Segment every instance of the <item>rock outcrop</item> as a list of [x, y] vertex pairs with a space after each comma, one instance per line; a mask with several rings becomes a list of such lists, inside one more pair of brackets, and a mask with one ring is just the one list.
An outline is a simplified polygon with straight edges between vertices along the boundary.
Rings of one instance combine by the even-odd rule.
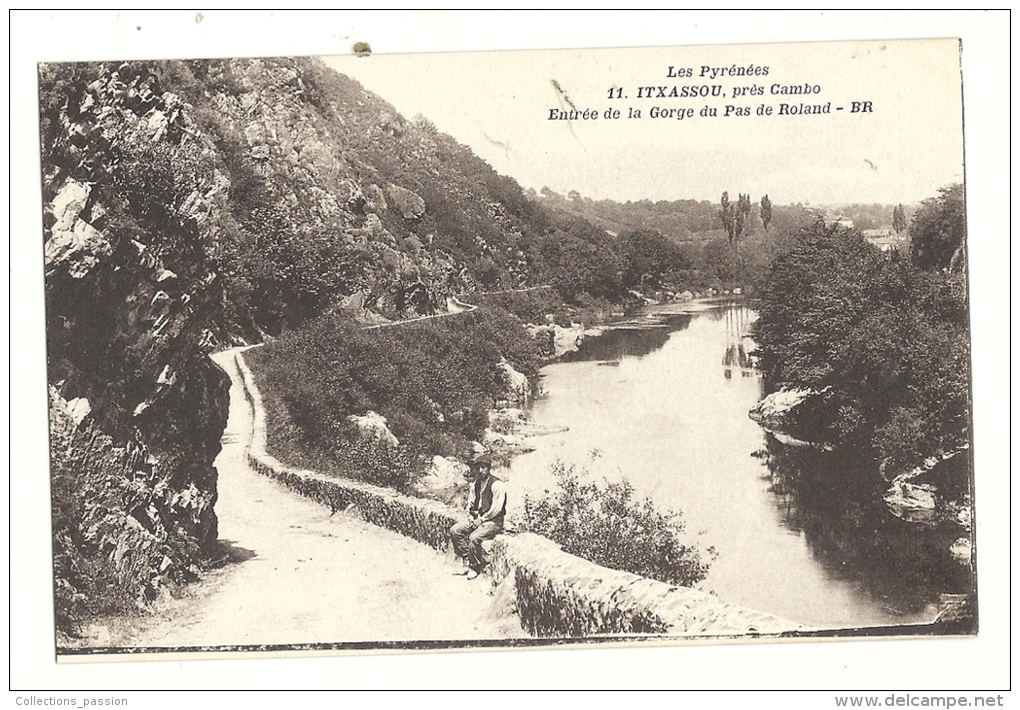
[[418, 195], [412, 191], [394, 184], [390, 184], [387, 189], [391, 201], [394, 207], [398, 210], [405, 220], [416, 220], [422, 217], [425, 213], [426, 206], [424, 200]]
[[217, 551], [215, 458], [227, 411], [227, 379], [206, 357], [214, 346], [223, 293], [213, 262], [214, 214], [223, 209], [225, 181], [210, 159], [213, 147], [196, 136], [177, 96], [160, 90], [151, 72], [121, 64], [54, 76], [46, 66], [41, 69], [42, 85], [64, 81], [65, 104], [43, 108], [44, 244], [50, 397], [54, 543], [58, 630], [71, 634], [82, 615], [129, 607], [191, 577]]
[[426, 469], [425, 475], [415, 483], [415, 490], [425, 493], [430, 493], [439, 491], [449, 492], [464, 486], [464, 475], [468, 467], [455, 458], [449, 457], [434, 456]]
[[557, 358], [567, 353], [577, 351], [583, 341], [587, 337], [594, 337], [602, 334], [605, 330], [601, 328], [587, 328], [579, 324], [573, 324], [569, 327], [565, 327], [553, 323], [538, 325], [528, 325], [528, 332], [537, 339], [546, 338], [550, 344], [547, 356]]
[[751, 419], [761, 424], [780, 429], [784, 424], [786, 419], [795, 408], [817, 393], [812, 390], [804, 389], [782, 389], [764, 397], [750, 410], [749, 415]]
[[498, 364], [499, 371], [504, 380], [506, 388], [506, 399], [511, 402], [517, 404], [525, 402], [531, 396], [531, 386], [526, 375], [514, 369], [512, 365], [503, 358]]
[[369, 410], [364, 416], [352, 415], [348, 418], [356, 425], [363, 437], [386, 446], [394, 447], [399, 444], [397, 437], [389, 430], [386, 418], [376, 412]]

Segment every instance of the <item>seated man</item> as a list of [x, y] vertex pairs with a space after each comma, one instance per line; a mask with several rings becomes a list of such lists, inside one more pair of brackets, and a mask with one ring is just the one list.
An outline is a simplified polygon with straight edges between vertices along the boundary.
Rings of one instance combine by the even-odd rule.
[[491, 455], [481, 452], [473, 455], [469, 461], [465, 477], [471, 484], [467, 509], [468, 520], [455, 524], [450, 531], [455, 554], [466, 561], [469, 570], [457, 574], [466, 574], [469, 579], [476, 579], [488, 563], [481, 543], [502, 533], [507, 504], [505, 482], [491, 474]]

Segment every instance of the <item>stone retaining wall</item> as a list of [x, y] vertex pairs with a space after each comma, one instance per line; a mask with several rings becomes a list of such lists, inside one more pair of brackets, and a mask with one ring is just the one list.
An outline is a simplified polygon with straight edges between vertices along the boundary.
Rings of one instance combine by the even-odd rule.
[[562, 551], [556, 543], [535, 534], [526, 533], [512, 536], [499, 536], [493, 541], [491, 570], [496, 583], [513, 576], [519, 613], [525, 629], [537, 636], [585, 636], [610, 633], [625, 634], [643, 633], [688, 636], [742, 636], [750, 634], [772, 635], [804, 628], [786, 620], [724, 602], [709, 594], [690, 588], [674, 586], [626, 572], [606, 568]]
[[[492, 584], [513, 583], [518, 611], [525, 630], [536, 636], [579, 637], [610, 634], [646, 634], [692, 636], [742, 636], [750, 634], [771, 635], [805, 628], [771, 615], [728, 604], [706, 593], [645, 578], [630, 573], [606, 568], [562, 551], [556, 543], [532, 533], [497, 536], [490, 550]], [[462, 517], [460, 512], [436, 501], [405, 496], [389, 489], [286, 466], [266, 452], [266, 414], [250, 369], [238, 351], [236, 359], [246, 397], [253, 410], [253, 432], [246, 456], [253, 469], [336, 511], [355, 506], [364, 520], [407, 536], [441, 551], [449, 549], [449, 528]]]

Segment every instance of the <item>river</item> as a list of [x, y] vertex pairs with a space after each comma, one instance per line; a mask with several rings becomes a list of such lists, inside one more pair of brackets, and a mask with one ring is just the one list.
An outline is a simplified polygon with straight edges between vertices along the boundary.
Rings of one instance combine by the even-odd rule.
[[932, 622], [938, 611], [938, 594], [966, 591], [971, 585], [968, 569], [952, 559], [947, 550], [958, 530], [904, 522], [890, 513], [880, 498], [884, 488], [871, 463], [848, 456], [783, 446], [748, 417], [748, 410], [763, 396], [761, 380], [746, 355], [754, 346], [747, 334], [757, 314], [740, 303], [732, 301], [651, 306], [598, 337], [585, 339], [580, 349], [541, 370], [543, 394], [530, 404], [529, 416], [536, 424], [569, 430], [529, 439], [534, 451], [516, 458], [505, 475], [516, 508], [527, 494], [534, 498], [555, 485], [550, 469], [557, 460], [585, 468], [597, 478], [630, 480], [638, 497], [650, 497], [659, 507], [681, 511], [688, 536], [716, 554], [707, 578], [698, 587], [727, 601], [810, 625], [837, 628]]

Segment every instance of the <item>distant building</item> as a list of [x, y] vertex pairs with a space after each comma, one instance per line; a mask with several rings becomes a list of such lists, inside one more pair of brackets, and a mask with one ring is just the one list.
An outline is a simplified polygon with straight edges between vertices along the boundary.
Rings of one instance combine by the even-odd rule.
[[904, 249], [908, 243], [908, 238], [904, 235], [898, 235], [891, 229], [876, 229], [862, 230], [862, 234], [866, 240], [883, 251], [897, 250]]

